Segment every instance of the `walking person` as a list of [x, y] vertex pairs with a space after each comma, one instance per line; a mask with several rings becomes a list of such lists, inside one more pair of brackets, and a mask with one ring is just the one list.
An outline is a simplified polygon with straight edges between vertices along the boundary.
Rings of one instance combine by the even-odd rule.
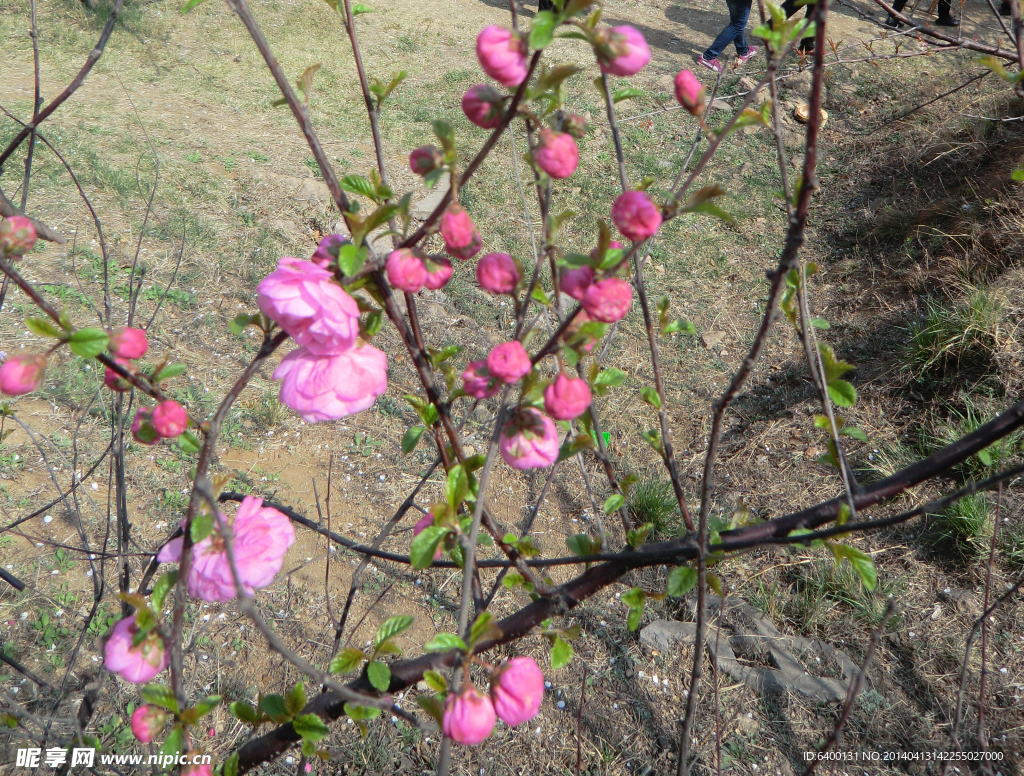
[[741, 65], [755, 56], [760, 52], [759, 47], [748, 45], [744, 34], [751, 10], [752, 0], [726, 0], [730, 16], [730, 24], [722, 30], [708, 49], [697, 60], [699, 64], [713, 71], [720, 73], [725, 70], [718, 57], [730, 43], [735, 45], [737, 55], [736, 60], [737, 64]]
[[[936, 26], [956, 27], [960, 25], [960, 21], [951, 15], [951, 0], [939, 0], [937, 8], [938, 10], [938, 17], [936, 21]], [[887, 26], [894, 29], [904, 26], [902, 22], [890, 14], [884, 23]], [[907, 0], [896, 0], [892, 4], [893, 9], [900, 14], [907, 3]]]

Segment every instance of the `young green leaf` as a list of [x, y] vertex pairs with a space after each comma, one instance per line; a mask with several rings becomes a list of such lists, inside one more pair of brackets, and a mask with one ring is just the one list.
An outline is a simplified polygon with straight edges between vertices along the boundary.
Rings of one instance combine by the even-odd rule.
[[644, 401], [656, 409], [661, 409], [661, 400], [655, 388], [650, 386], [645, 386], [639, 390]]
[[605, 514], [610, 514], [616, 511], [624, 505], [624, 497], [619, 493], [614, 493], [605, 501], [602, 509]]
[[200, 452], [202, 445], [198, 438], [195, 434], [189, 431], [185, 431], [178, 437], [177, 442], [179, 449], [186, 454], [194, 454]]
[[178, 570], [176, 569], [162, 575], [154, 585], [151, 597], [151, 606], [154, 612], [159, 613], [162, 609], [167, 594], [174, 587], [177, 582], [178, 576]]
[[389, 686], [391, 677], [389, 666], [381, 661], [373, 660], [367, 666], [367, 677], [372, 685], [380, 692], [386, 692]]
[[257, 720], [257, 714], [255, 709], [251, 704], [246, 701], [235, 701], [228, 706], [229, 710], [232, 715], [244, 723], [249, 724], [255, 724]]
[[868, 554], [853, 546], [838, 544], [828, 544], [829, 548], [838, 561], [843, 558], [849, 561], [860, 578], [862, 583], [867, 591], [873, 591], [877, 585], [877, 571], [872, 559]]
[[476, 619], [471, 627], [469, 647], [473, 647], [481, 641], [497, 639], [501, 638], [502, 633], [495, 622], [492, 614], [487, 611], [483, 611]]
[[294, 716], [300, 712], [306, 705], [306, 693], [303, 682], [299, 681], [285, 694], [285, 706], [287, 713]]
[[438, 633], [424, 645], [424, 650], [428, 652], [440, 652], [458, 649], [463, 651], [467, 651], [467, 645], [461, 638], [454, 634], [448, 633]]
[[450, 529], [444, 526], [429, 526], [413, 538], [410, 549], [410, 559], [412, 567], [417, 570], [429, 567], [433, 562], [436, 551], [441, 542]]
[[26, 326], [31, 332], [43, 337], [61, 338], [62, 332], [58, 329], [49, 321], [40, 317], [27, 317], [25, 320]]
[[698, 578], [697, 571], [691, 567], [687, 566], [680, 566], [673, 569], [669, 574], [667, 582], [667, 591], [670, 596], [677, 597], [685, 596], [696, 584]]
[[530, 47], [534, 49], [543, 49], [552, 43], [555, 29], [558, 22], [556, 15], [550, 11], [540, 11], [534, 15], [532, 20], [529, 41]]
[[447, 691], [448, 686], [446, 678], [440, 672], [433, 670], [428, 670], [424, 672], [424, 680], [430, 688], [437, 692], [443, 692]]
[[179, 707], [176, 698], [171, 688], [161, 684], [147, 684], [141, 690], [141, 695], [146, 702], [155, 705], [177, 714]]
[[105, 350], [109, 341], [109, 337], [104, 330], [97, 328], [84, 328], [72, 333], [68, 340], [69, 346], [73, 353], [84, 358], [93, 358]]
[[551, 646], [550, 656], [552, 669], [558, 669], [568, 664], [572, 659], [574, 652], [572, 645], [559, 636], [556, 636]]
[[293, 728], [305, 741], [309, 741], [314, 743], [328, 736], [330, 731], [321, 719], [315, 714], [304, 714], [296, 717], [292, 721]]
[[408, 630], [414, 624], [414, 617], [407, 615], [397, 615], [389, 618], [382, 623], [378, 628], [375, 640], [376, 647]]
[[645, 97], [645, 93], [642, 89], [631, 87], [616, 90], [613, 95], [613, 102], [616, 103], [633, 98]]
[[468, 477], [462, 465], [456, 465], [448, 472], [445, 491], [446, 497], [452, 509], [457, 510], [462, 502], [466, 497], [468, 490]]
[[258, 709], [267, 715], [270, 719], [276, 723], [281, 724], [290, 720], [291, 716], [287, 711], [284, 698], [279, 694], [274, 694], [264, 695], [260, 700]]
[[356, 648], [349, 647], [344, 649], [332, 659], [329, 669], [331, 674], [343, 674], [352, 672], [367, 657], [363, 651]]
[[837, 406], [848, 407], [852, 406], [856, 403], [857, 395], [856, 389], [852, 384], [845, 380], [839, 379], [835, 379], [828, 383], [827, 389], [830, 397]]

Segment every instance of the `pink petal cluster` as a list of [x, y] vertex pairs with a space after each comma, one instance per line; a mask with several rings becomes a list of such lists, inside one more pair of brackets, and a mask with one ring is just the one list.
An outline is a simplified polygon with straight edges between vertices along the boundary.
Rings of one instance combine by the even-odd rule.
[[515, 340], [495, 346], [487, 356], [487, 365], [489, 373], [503, 382], [509, 384], [513, 384], [530, 372], [532, 365], [528, 354], [521, 342]]
[[443, 156], [439, 149], [432, 145], [424, 145], [411, 152], [409, 159], [409, 164], [410, 168], [415, 174], [423, 176], [439, 168], [443, 163]]
[[558, 459], [559, 447], [557, 430], [554, 423], [550, 418], [534, 408], [527, 407], [519, 410], [515, 416], [502, 428], [499, 441], [499, 449], [503, 459], [511, 468], [518, 469], [545, 468], [552, 465]]
[[579, 151], [575, 140], [572, 135], [566, 132], [557, 132], [545, 127], [539, 132], [538, 144], [534, 154], [538, 166], [551, 177], [557, 179], [563, 179], [570, 176], [576, 169], [579, 159]]
[[365, 345], [329, 355], [317, 355], [301, 347], [288, 354], [274, 372], [273, 378], [283, 380], [279, 398], [287, 406], [298, 412], [303, 419], [312, 423], [345, 417], [367, 409], [387, 389], [387, 361], [385, 353], [370, 345]]
[[134, 737], [142, 743], [148, 743], [154, 740], [162, 729], [166, 721], [167, 713], [160, 707], [153, 705], [142, 705], [133, 712], [130, 725]]
[[495, 712], [500, 719], [510, 726], [514, 726], [530, 720], [538, 714], [544, 693], [544, 676], [534, 659], [524, 656], [517, 656], [503, 663], [492, 676], [490, 693]]
[[[286, 551], [295, 541], [294, 529], [287, 517], [276, 509], [264, 507], [262, 498], [247, 496], [242, 501], [232, 524], [233, 538], [232, 547], [239, 579], [246, 594], [252, 595], [254, 590], [269, 586], [281, 568]], [[192, 562], [188, 578], [188, 592], [191, 597], [209, 601], [228, 601], [236, 598], [236, 589], [223, 539], [216, 531], [192, 547]], [[183, 536], [166, 543], [158, 556], [159, 562], [180, 562]]]
[[527, 48], [525, 40], [517, 33], [504, 27], [494, 25], [484, 28], [479, 34], [476, 45], [476, 52], [482, 68], [490, 77], [507, 87], [516, 87], [525, 80], [527, 73]]
[[138, 646], [133, 646], [133, 639], [137, 629], [134, 616], [121, 619], [114, 627], [104, 647], [104, 663], [107, 669], [120, 675], [129, 682], [138, 683], [147, 683], [167, 666], [169, 658], [162, 640], [155, 630], [151, 631]]
[[460, 744], [469, 745], [479, 744], [489, 736], [493, 729], [496, 719], [494, 706], [489, 698], [481, 694], [477, 688], [469, 682], [465, 682], [459, 692], [450, 694], [446, 700], [443, 718], [443, 731], [445, 735]]
[[[106, 367], [104, 374], [104, 385], [111, 390], [119, 392], [124, 392], [130, 390], [131, 384], [110, 367]], [[135, 366], [131, 361], [125, 358], [115, 357], [114, 362], [133, 375], [136, 370]]]
[[662, 222], [662, 216], [659, 208], [644, 191], [629, 191], [620, 195], [613, 205], [611, 213], [612, 219], [619, 231], [630, 240], [638, 241], [648, 238], [657, 232]]
[[15, 215], [0, 220], [0, 248], [8, 258], [15, 258], [30, 251], [36, 243], [37, 235], [32, 223], [25, 216]]
[[592, 319], [606, 323], [612, 323], [623, 318], [631, 306], [632, 298], [632, 286], [622, 279], [613, 277], [597, 282], [588, 288], [582, 299], [582, 306]]
[[146, 332], [142, 329], [127, 327], [121, 327], [109, 332], [108, 350], [115, 356], [124, 359], [138, 359], [144, 356], [148, 349], [148, 340]]
[[40, 354], [16, 355], [8, 358], [0, 366], [0, 392], [10, 396], [17, 396], [26, 394], [38, 389], [42, 384], [47, 364], [47, 356]]
[[555, 380], [544, 391], [544, 403], [545, 409], [550, 416], [556, 420], [568, 421], [580, 416], [590, 405], [592, 398], [590, 388], [585, 380], [578, 378], [573, 378], [563, 373], [559, 373]]
[[[417, 536], [425, 530], [425, 529], [434, 525], [435, 518], [434, 514], [428, 512], [414, 525], [413, 532], [413, 537]], [[438, 560], [442, 558], [444, 554], [442, 547], [439, 545], [435, 552], [434, 560]]]
[[521, 279], [520, 271], [515, 261], [508, 253], [488, 253], [478, 263], [476, 271], [476, 277], [481, 288], [493, 294], [512, 294]]
[[692, 71], [684, 69], [679, 72], [674, 80], [675, 95], [679, 103], [693, 116], [700, 116], [705, 111], [704, 87]]
[[385, 267], [388, 279], [391, 285], [401, 290], [414, 293], [425, 287], [431, 290], [436, 290], [444, 286], [451, 278], [453, 271], [450, 261], [442, 258], [424, 258], [410, 249], [397, 249], [390, 254]]
[[162, 438], [174, 438], [185, 432], [188, 425], [188, 415], [184, 408], [174, 400], [166, 400], [153, 407], [151, 422], [158, 435]]
[[338, 258], [339, 250], [340, 246], [351, 241], [346, 236], [338, 234], [331, 234], [323, 237], [319, 243], [317, 248], [311, 257], [310, 261], [325, 270], [330, 264], [330, 263]]
[[476, 254], [482, 246], [480, 235], [469, 215], [458, 202], [450, 204], [442, 216], [440, 223], [440, 231], [445, 243], [445, 248], [448, 253], [461, 259], [467, 260]]
[[489, 85], [481, 84], [470, 87], [462, 98], [461, 105], [464, 113], [469, 120], [477, 126], [486, 129], [493, 129], [501, 123], [502, 113], [502, 103], [505, 98], [500, 92]]
[[562, 292], [577, 300], [581, 300], [584, 294], [593, 282], [594, 276], [594, 271], [592, 267], [585, 265], [578, 267], [561, 271], [560, 288]]
[[333, 281], [332, 273], [312, 262], [290, 257], [279, 259], [278, 268], [257, 285], [257, 304], [266, 315], [276, 322], [299, 344], [318, 354], [329, 354], [352, 346], [359, 334], [358, 307], [354, 299]]
[[605, 73], [621, 77], [636, 75], [651, 60], [651, 54], [643, 35], [632, 26], [623, 25], [599, 31], [597, 41], [597, 53], [600, 69]]
[[462, 373], [463, 387], [466, 394], [478, 399], [490, 398], [499, 392], [502, 384], [500, 380], [492, 376], [488, 370], [486, 360], [482, 359], [468, 363], [466, 370]]

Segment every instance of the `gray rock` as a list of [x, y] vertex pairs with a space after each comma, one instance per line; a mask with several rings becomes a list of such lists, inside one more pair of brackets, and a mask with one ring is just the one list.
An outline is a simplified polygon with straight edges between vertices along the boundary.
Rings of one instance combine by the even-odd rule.
[[425, 220], [437, 207], [448, 193], [450, 186], [450, 177], [446, 172], [431, 191], [422, 199], [411, 205], [410, 212], [413, 218], [421, 221]]
[[725, 336], [726, 332], [719, 330], [715, 331], [707, 331], [701, 336], [705, 346], [710, 349], [716, 347], [722, 341]]
[[696, 624], [680, 622], [671, 620], [655, 620], [640, 631], [640, 643], [647, 648], [656, 650], [662, 653], [670, 653], [682, 642], [692, 642], [696, 636]]

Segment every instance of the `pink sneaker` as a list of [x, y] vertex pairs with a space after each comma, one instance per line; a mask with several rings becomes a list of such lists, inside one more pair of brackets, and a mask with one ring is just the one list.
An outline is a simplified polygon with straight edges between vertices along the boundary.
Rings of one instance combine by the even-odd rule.
[[703, 54], [702, 54], [697, 61], [698, 64], [708, 69], [718, 73], [724, 72], [724, 67], [717, 58], [709, 60], [705, 58]]
[[747, 53], [736, 57], [736, 62], [737, 66], [742, 65], [759, 54], [760, 52], [760, 48], [755, 46], [750, 46]]

